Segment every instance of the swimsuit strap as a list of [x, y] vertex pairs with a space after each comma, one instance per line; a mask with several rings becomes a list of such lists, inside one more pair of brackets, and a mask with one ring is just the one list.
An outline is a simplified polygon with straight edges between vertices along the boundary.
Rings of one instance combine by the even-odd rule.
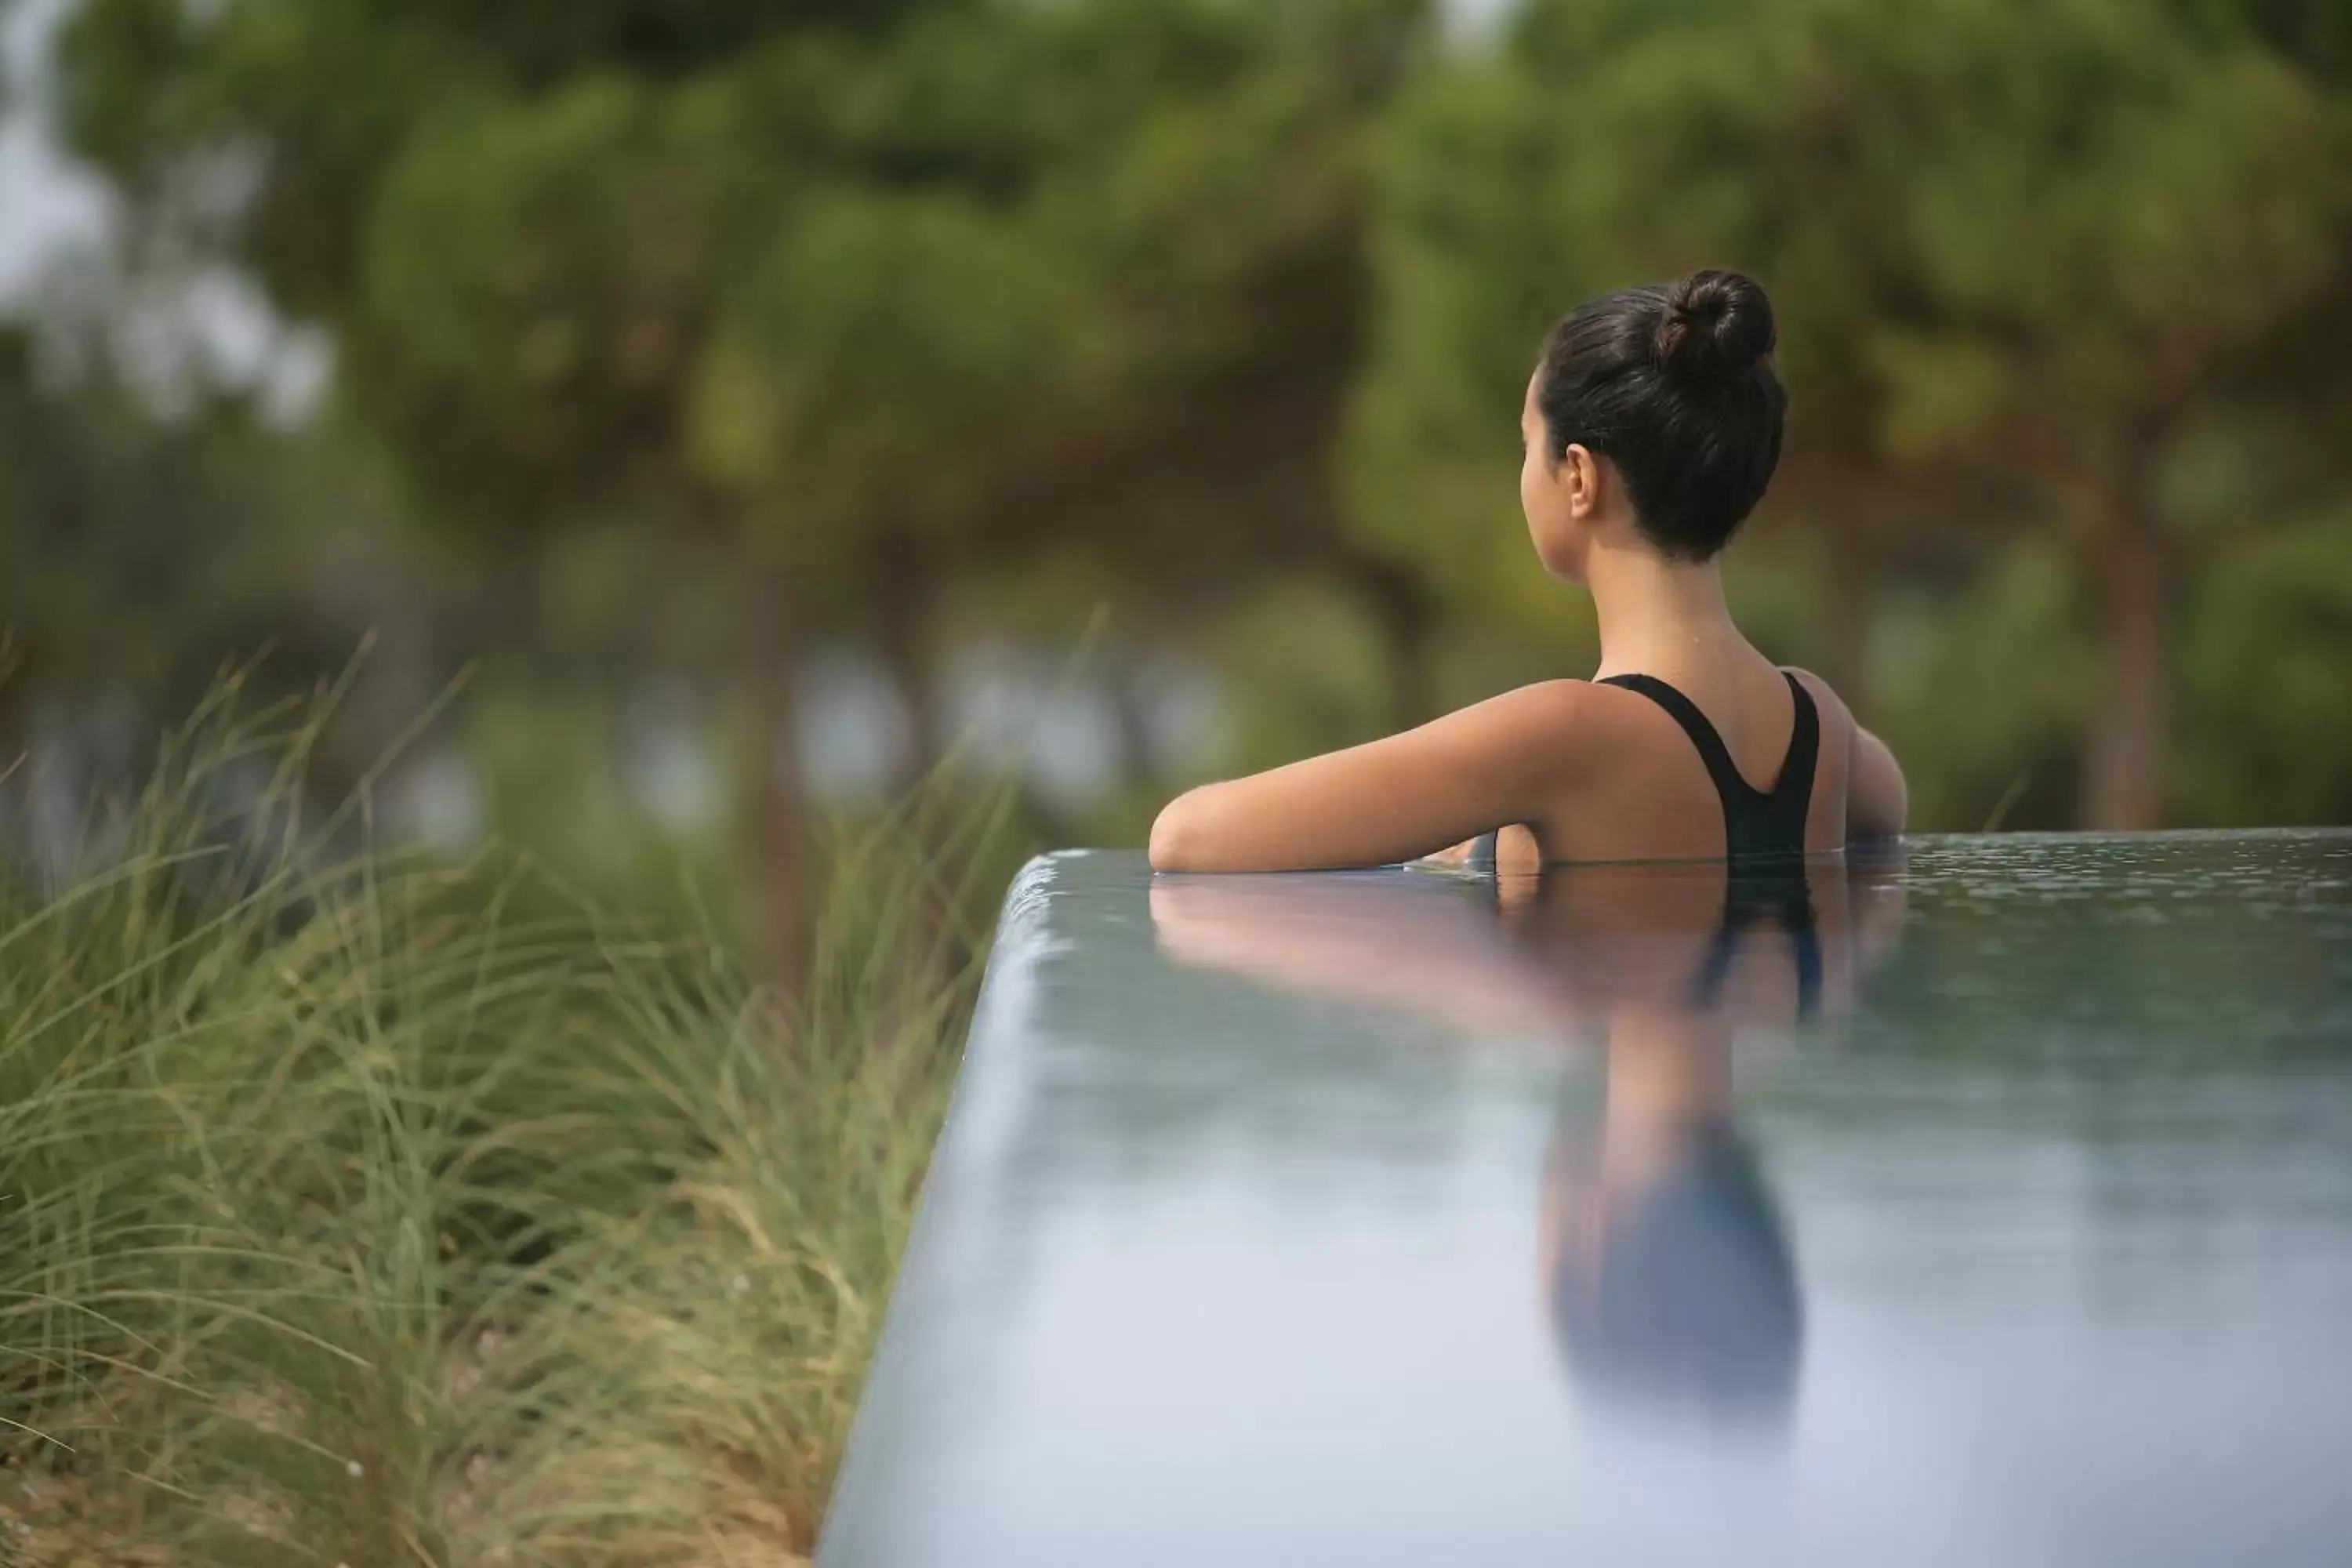
[[1759, 855], [1802, 854], [1819, 748], [1819, 721], [1816, 705], [1801, 681], [1783, 671], [1795, 707], [1792, 731], [1779, 775], [1770, 790], [1758, 790], [1739, 773], [1716, 727], [1685, 694], [1665, 681], [1644, 674], [1616, 675], [1598, 682], [1640, 693], [1665, 710], [1690, 738], [1717, 792], [1724, 814], [1727, 858], [1736, 860]]

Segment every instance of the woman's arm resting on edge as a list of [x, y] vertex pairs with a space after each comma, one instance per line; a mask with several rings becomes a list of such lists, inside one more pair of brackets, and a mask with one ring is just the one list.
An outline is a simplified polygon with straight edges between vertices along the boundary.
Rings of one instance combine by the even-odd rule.
[[1182, 795], [1162, 810], [1151, 832], [1150, 856], [1153, 869], [1166, 871], [1305, 870], [1392, 864], [1431, 853], [1501, 825], [1538, 819], [1557, 785], [1574, 736], [1573, 710], [1585, 686], [1562, 680], [1517, 689], [1391, 737], [1234, 781], [1205, 785]]
[[1907, 788], [1899, 766], [1890, 750], [1879, 739], [1857, 724], [1853, 726], [1847, 789], [1847, 837], [1852, 841], [1895, 837], [1904, 833], [1907, 814]]

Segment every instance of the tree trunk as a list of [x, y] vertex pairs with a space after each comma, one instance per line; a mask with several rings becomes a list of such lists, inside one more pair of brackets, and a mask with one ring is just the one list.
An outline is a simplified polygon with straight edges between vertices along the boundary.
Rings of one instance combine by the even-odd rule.
[[898, 936], [898, 979], [904, 987], [885, 999], [879, 1038], [898, 1038], [902, 998], [925, 996], [951, 975], [966, 958], [955, 941], [956, 924], [946, 882], [930, 874], [947, 868], [960, 822], [957, 798], [940, 777], [946, 749], [932, 624], [939, 605], [938, 580], [923, 541], [909, 527], [877, 527], [866, 547], [867, 595], [875, 610], [877, 647], [907, 719], [908, 748], [897, 776], [889, 781], [887, 808], [901, 812], [909, 850], [927, 872], [911, 886]]
[[908, 727], [908, 755], [893, 786], [903, 793], [931, 778], [944, 755], [945, 745], [930, 621], [937, 605], [934, 577], [921, 543], [903, 529], [878, 530], [868, 556], [869, 595], [877, 618], [878, 649], [902, 704]]
[[1408, 571], [1385, 561], [1369, 561], [1360, 565], [1359, 575], [1388, 660], [1391, 689], [1391, 723], [1395, 731], [1408, 730], [1434, 718], [1436, 699], [1431, 654], [1436, 627], [1436, 606], [1426, 587]]
[[2169, 737], [2168, 605], [2172, 563], [2167, 541], [2158, 528], [2147, 489], [2146, 464], [2142, 461], [2126, 479], [2113, 525], [2102, 542], [2105, 554], [2095, 565], [2100, 583], [2103, 668], [2099, 706], [2091, 729], [2082, 810], [2086, 826], [2108, 831], [2159, 828], [2165, 821], [2165, 779]]
[[810, 975], [814, 931], [812, 837], [798, 749], [794, 591], [788, 573], [772, 556], [757, 556], [747, 563], [744, 637], [746, 723], [745, 793], [756, 881], [753, 897], [763, 978], [787, 995], [799, 996]]

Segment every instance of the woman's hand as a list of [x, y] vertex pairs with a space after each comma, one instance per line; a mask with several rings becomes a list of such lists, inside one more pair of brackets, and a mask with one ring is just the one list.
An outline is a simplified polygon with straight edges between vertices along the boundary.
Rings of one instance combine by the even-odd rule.
[[[1544, 862], [1540, 846], [1532, 828], [1520, 825], [1513, 825], [1503, 827], [1496, 836], [1493, 870], [1499, 881], [1509, 881], [1534, 877], [1540, 874]], [[1483, 834], [1423, 858], [1420, 863], [1466, 868]]]

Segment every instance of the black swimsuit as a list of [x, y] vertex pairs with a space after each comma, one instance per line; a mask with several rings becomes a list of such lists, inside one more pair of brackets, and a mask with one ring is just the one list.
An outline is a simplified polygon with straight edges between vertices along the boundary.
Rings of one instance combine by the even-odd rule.
[[1724, 815], [1727, 859], [1738, 862], [1761, 856], [1802, 855], [1819, 747], [1819, 723], [1816, 705], [1801, 681], [1783, 671], [1794, 702], [1793, 730], [1779, 776], [1769, 792], [1757, 790], [1738, 772], [1718, 732], [1697, 707], [1677, 689], [1654, 677], [1639, 674], [1612, 676], [1600, 682], [1640, 693], [1655, 702], [1675, 720], [1692, 741], [1717, 791]]
[[[1739, 773], [1719, 734], [1697, 706], [1670, 683], [1644, 674], [1610, 676], [1599, 682], [1633, 691], [1650, 699], [1675, 719], [1693, 742], [1717, 790], [1723, 809], [1727, 845], [1726, 858], [1736, 863], [1765, 857], [1802, 855], [1819, 750], [1819, 722], [1816, 706], [1802, 683], [1784, 671], [1795, 704], [1792, 732], [1779, 776], [1769, 791], [1755, 789]], [[1488, 832], [1475, 842], [1468, 860], [1472, 869], [1493, 872], [1498, 832]]]
[[[1817, 1010], [1822, 982], [1822, 960], [1812, 904], [1801, 861], [1819, 749], [1819, 712], [1801, 682], [1783, 672], [1792, 694], [1795, 722], [1779, 776], [1769, 790], [1757, 790], [1740, 774], [1715, 727], [1688, 698], [1667, 682], [1641, 673], [1609, 677], [1601, 682], [1640, 693], [1661, 706], [1687, 733], [1717, 788], [1724, 814], [1728, 868], [1725, 908], [1714, 939], [1693, 983], [1691, 1003], [1707, 1008], [1718, 1002], [1741, 941], [1759, 923], [1776, 925], [1795, 942], [1800, 1014], [1809, 1016]], [[1475, 869], [1493, 872], [1496, 833], [1477, 839], [1469, 861]]]

